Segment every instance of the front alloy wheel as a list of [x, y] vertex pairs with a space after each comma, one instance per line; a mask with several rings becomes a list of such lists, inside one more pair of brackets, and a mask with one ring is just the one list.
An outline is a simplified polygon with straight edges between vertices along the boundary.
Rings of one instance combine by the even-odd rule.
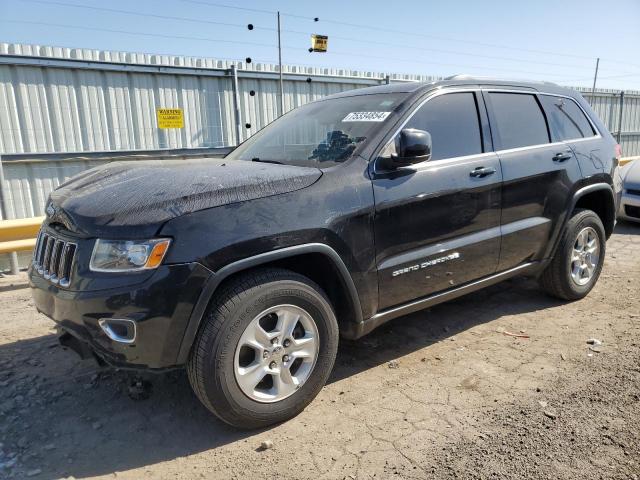
[[338, 326], [332, 305], [320, 287], [308, 278], [288, 270], [271, 268], [250, 271], [235, 278], [225, 285], [215, 297], [203, 319], [188, 362], [187, 371], [193, 390], [204, 405], [225, 422], [241, 428], [258, 428], [286, 420], [300, 413], [316, 396], [327, 381], [336, 357], [338, 342]]
[[319, 349], [318, 329], [314, 321], [306, 311], [294, 305], [279, 305], [270, 308], [257, 315], [246, 328], [236, 348], [234, 365], [235, 377], [243, 393], [257, 402], [278, 402], [290, 396], [306, 382], [315, 367]]

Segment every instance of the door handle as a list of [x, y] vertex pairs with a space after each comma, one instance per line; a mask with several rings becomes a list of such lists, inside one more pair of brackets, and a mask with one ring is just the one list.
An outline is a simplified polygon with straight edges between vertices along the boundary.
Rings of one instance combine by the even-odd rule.
[[496, 173], [496, 169], [492, 167], [478, 167], [476, 168], [470, 172], [470, 176], [478, 178], [483, 178], [492, 174]]
[[559, 152], [555, 154], [551, 159], [555, 162], [563, 162], [568, 160], [572, 158], [572, 154], [571, 150], [567, 150], [564, 152]]

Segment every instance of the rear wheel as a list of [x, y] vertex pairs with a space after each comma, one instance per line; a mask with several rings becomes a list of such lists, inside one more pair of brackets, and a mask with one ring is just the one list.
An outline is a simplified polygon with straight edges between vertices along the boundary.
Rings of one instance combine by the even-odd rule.
[[599, 217], [592, 210], [576, 210], [568, 222], [563, 233], [557, 250], [553, 258], [541, 276], [540, 281], [541, 285], [549, 294], [565, 300], [577, 300], [587, 295], [595, 285], [603, 267], [606, 248], [606, 237], [604, 228]]
[[194, 391], [203, 404], [225, 422], [244, 428], [256, 428], [285, 420], [296, 415], [308, 405], [324, 385], [332, 369], [338, 346], [338, 328], [334, 312], [326, 296], [318, 286], [307, 278], [287, 270], [267, 269], [249, 273], [234, 280], [215, 298], [204, 319], [188, 364], [188, 375]]

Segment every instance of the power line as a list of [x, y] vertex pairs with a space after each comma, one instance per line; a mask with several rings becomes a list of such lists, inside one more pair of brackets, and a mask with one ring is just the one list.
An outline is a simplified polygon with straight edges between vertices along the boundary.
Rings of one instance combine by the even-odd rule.
[[0, 18], [0, 22], [27, 24], [54, 27], [66, 28], [93, 31], [98, 31], [139, 36], [145, 36], [162, 38], [186, 40], [194, 40], [208, 42], [248, 45], [262, 47], [275, 47], [275, 45], [261, 43], [240, 41], [220, 39], [205, 37], [201, 37], [178, 35], [152, 33], [114, 29], [108, 29], [100, 27], [94, 27], [54, 23], [23, 20]]
[[[90, 10], [138, 16], [148, 18], [148, 17], [174, 21], [180, 21], [216, 25], [234, 27], [246, 29], [248, 25], [242, 24], [238, 24], [208, 20], [190, 17], [179, 17], [149, 13], [140, 12], [103, 7], [90, 6], [56, 1], [32, 0], [19, 0], [23, 2], [37, 3], [47, 5], [53, 5], [76, 8]], [[275, 31], [275, 28], [257, 27], [253, 28], [265, 30]]]
[[[593, 66], [558, 63], [509, 57], [498, 56], [457, 51], [420, 47], [412, 45], [391, 43], [383, 41], [379, 41], [349, 37], [345, 37], [331, 34], [331, 38], [361, 43], [377, 45], [429, 52], [449, 54], [482, 58], [502, 60], [523, 63], [565, 67], [566, 68], [577, 68], [591, 70]], [[309, 32], [305, 32], [283, 29], [283, 32], [303, 35], [308, 36]]]
[[[531, 63], [568, 68], [579, 68], [585, 70], [590, 70], [592, 66], [580, 65], [569, 65], [558, 63], [499, 56], [456, 51], [397, 44], [379, 41], [332, 35], [332, 38], [354, 42], [395, 47], [420, 51], [466, 56], [524, 63]], [[111, 8], [90, 6], [58, 1], [30, 0], [20, 0], [24, 2], [38, 3], [45, 5], [55, 5], [67, 7], [129, 15], [156, 18], [164, 20], [179, 21], [226, 26], [245, 29], [247, 25], [216, 21], [190, 17], [179, 17]], [[181, 0], [190, 3], [202, 4], [204, 5], [263, 13], [277, 13], [266, 10], [233, 6], [196, 0]], [[283, 32], [308, 36], [308, 32], [283, 29]], [[253, 28], [261, 30], [276, 31], [275, 28], [257, 26]], [[309, 18], [298, 15], [286, 14], [298, 18]], [[614, 70], [605, 68], [603, 70]]]
[[[100, 31], [104, 32], [138, 36], [152, 37], [185, 40], [194, 40], [206, 42], [236, 44], [275, 48], [276, 45], [205, 37], [201, 37], [182, 35], [164, 34], [97, 27], [84, 26], [33, 21], [10, 19], [0, 19], [0, 22], [15, 23], [53, 27], [75, 29], [89, 31]], [[451, 63], [435, 62], [428, 59], [424, 59], [429, 64], [460, 68], [465, 69], [475, 69], [547, 76], [565, 76], [560, 74], [552, 74], [540, 72], [524, 71], [505, 68], [467, 65]], [[331, 52], [330, 55], [334, 55], [354, 57], [361, 57], [386, 60], [389, 57], [364, 54], [357, 52]], [[416, 61], [421, 59], [411, 58], [394, 57], [394, 60], [415, 65]], [[297, 47], [284, 46], [283, 49], [298, 51]]]
[[[571, 65], [535, 60], [529, 60], [518, 58], [481, 54], [457, 51], [420, 47], [412, 45], [395, 44], [381, 41], [370, 40], [332, 35], [332, 38], [336, 39], [368, 44], [374, 44], [389, 47], [395, 47], [420, 51], [492, 59], [522, 63], [531, 63], [543, 65], [558, 66], [566, 68], [576, 68], [589, 70], [593, 67], [582, 65]], [[245, 29], [247, 25], [215, 21], [198, 18], [188, 17], [179, 17], [112, 8], [91, 6], [58, 1], [30, 0], [22, 0], [20, 1], [49, 5], [54, 5], [82, 9], [107, 12], [135, 16], [156, 18], [166, 20], [218, 25]], [[283, 32], [308, 36], [310, 33], [301, 31], [282, 29]], [[255, 26], [252, 28], [269, 31], [276, 31], [276, 28]], [[184, 0], [191, 2], [204, 3], [197, 0]], [[242, 7], [234, 7], [232, 8], [245, 9]], [[261, 12], [269, 12], [265, 10], [258, 10]]]
[[[612, 79], [636, 76], [640, 78], [640, 73], [627, 73], [625, 74], [616, 75], [608, 76], [599, 76], [598, 78], [599, 80], [606, 79]], [[564, 80], [567, 81], [584, 81], [592, 79], [590, 78], [579, 78], [581, 79], [576, 79]]]
[[[377, 25], [373, 26], [323, 18], [320, 19], [323, 24], [325, 23], [364, 29], [377, 32], [382, 32], [441, 40], [449, 42], [454, 42], [516, 51], [555, 56], [584, 59], [592, 61], [595, 60], [596, 56], [589, 56], [524, 48], [511, 46], [465, 40], [450, 37], [446, 37], [384, 28]], [[276, 11], [270, 10], [241, 7], [202, 0], [179, 0], [183, 2], [221, 8], [241, 10], [265, 14], [271, 14], [276, 15]], [[315, 17], [311, 17], [307, 16], [281, 12], [282, 17], [283, 16], [311, 21], [315, 21]], [[640, 68], [639, 64], [631, 64], [627, 61], [600, 57], [601, 59], [613, 63], [617, 63]]]
[[414, 45], [409, 45], [397, 44], [380, 41], [365, 40], [361, 39], [331, 35], [332, 38], [356, 42], [401, 48], [429, 52], [475, 57], [508, 61], [531, 64], [537, 64], [553, 66], [558, 66], [568, 68], [577, 68], [591, 70], [592, 66], [580, 65], [569, 65], [565, 64], [533, 60], [515, 58], [473, 53], [450, 50], [446, 50], [413, 46]]
[[[410, 32], [385, 28], [375, 27], [367, 25], [324, 19], [321, 22], [364, 29], [378, 32], [382, 31], [388, 33], [435, 39], [450, 42], [455, 42], [487, 47], [526, 52], [530, 53], [584, 59], [593, 61], [596, 57], [556, 52], [518, 47], [514, 47], [503, 45], [490, 43], [486, 43], [449, 37], [445, 37], [420, 33]], [[640, 65], [629, 64], [628, 61], [600, 58], [612, 63], [620, 63], [629, 66], [635, 66], [640, 68]], [[310, 19], [310, 17], [305, 17], [283, 14], [286, 16], [292, 16], [298, 18], [303, 18]], [[192, 1], [190, 0], [182, 0], [185, 1]]]
[[[274, 48], [277, 46], [268, 44], [220, 39], [215, 38], [180, 35], [164, 34], [95, 27], [32, 21], [9, 19], [0, 19], [0, 22], [15, 23], [74, 29], [89, 31], [99, 31], [129, 35], [186, 40], [195, 40], [205, 42], [237, 44]], [[538, 72], [509, 69], [505, 68], [467, 65], [452, 63], [436, 62], [429, 59], [425, 59], [428, 64], [466, 69], [476, 69], [488, 71], [499, 71], [513, 73], [544, 76], [565, 77], [561, 74], [551, 74], [547, 72]], [[374, 55], [364, 54], [357, 52], [332, 52], [328, 55], [347, 56], [352, 57], [356, 56], [375, 59], [386, 60], [388, 57]], [[410, 58], [394, 57], [394, 60], [415, 65], [418, 59]], [[284, 49], [291, 50], [300, 50], [295, 47], [285, 46]], [[262, 60], [254, 59], [266, 63], [275, 63], [271, 60]], [[630, 74], [620, 75], [620, 77], [637, 75], [638, 74]], [[561, 80], [564, 81], [581, 81], [579, 80]], [[613, 77], [602, 77], [604, 79]]]
[[189, 3], [203, 5], [213, 7], [225, 8], [230, 9], [260, 13], [275, 15], [278, 13], [274, 10], [268, 10], [260, 9], [245, 7], [240, 7], [231, 5], [208, 2], [200, 0], [179, 0], [185, 3]]
[[[594, 57], [535, 50], [494, 44], [476, 42], [458, 39], [404, 31], [385, 28], [379, 26], [371, 27], [373, 26], [328, 19], [323, 17], [321, 21], [325, 23], [364, 29], [382, 32], [443, 40], [476, 45], [520, 51], [525, 51], [533, 53], [559, 56], [563, 56], [593, 60]], [[201, 0], [179, 0], [183, 2], [222, 8], [237, 9], [262, 13], [276, 14], [276, 11], [239, 7]], [[294, 18], [309, 20], [315, 20], [311, 17], [286, 13], [281, 13], [281, 15]]]
[[527, 52], [531, 53], [584, 59], [593, 60], [593, 57], [572, 54], [551, 52], [547, 51], [507, 46], [496, 44], [472, 41], [426, 34], [421, 34], [413, 32], [409, 32], [384, 28], [373, 27], [365, 25], [339, 21], [323, 19], [323, 23], [328, 23], [356, 28], [380, 31], [396, 34], [442, 40], [449, 42], [456, 42], [488, 47]]

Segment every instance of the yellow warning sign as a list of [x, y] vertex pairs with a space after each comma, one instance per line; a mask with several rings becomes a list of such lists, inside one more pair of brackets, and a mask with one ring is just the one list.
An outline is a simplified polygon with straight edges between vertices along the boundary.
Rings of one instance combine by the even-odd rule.
[[171, 109], [157, 108], [157, 118], [158, 128], [166, 129], [184, 128], [184, 115], [182, 109]]
[[326, 52], [328, 43], [328, 36], [324, 35], [312, 34], [311, 37], [311, 50], [314, 52]]

